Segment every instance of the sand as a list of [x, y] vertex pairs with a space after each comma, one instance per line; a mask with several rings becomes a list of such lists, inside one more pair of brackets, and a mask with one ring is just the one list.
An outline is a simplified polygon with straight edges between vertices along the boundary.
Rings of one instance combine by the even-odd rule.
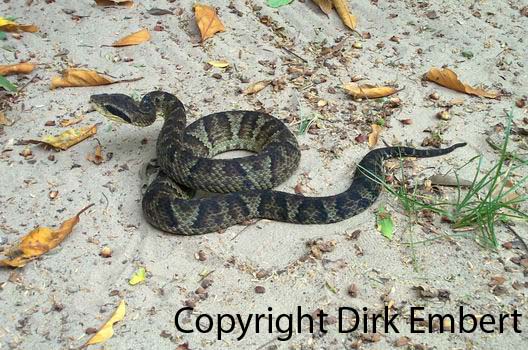
[[[263, 109], [288, 123], [297, 133], [299, 118], [319, 117], [308, 133], [297, 136], [303, 151], [300, 169], [278, 189], [291, 192], [296, 188], [308, 196], [337, 194], [348, 187], [354, 166], [370, 150], [365, 140], [373, 121], [386, 120], [378, 143], [418, 145], [442, 124], [435, 115], [448, 108], [450, 117], [442, 134], [445, 145], [468, 141], [468, 147], [440, 158], [415, 160], [410, 171], [412, 182], [421, 185], [430, 175], [443, 174], [482, 153], [486, 168], [499, 158], [485, 141], [488, 134], [497, 134], [497, 125], [506, 123], [505, 111], [512, 111], [519, 127], [528, 116], [528, 109], [514, 104], [528, 94], [527, 17], [521, 14], [524, 1], [352, 1], [349, 6], [359, 19], [358, 31], [362, 37], [346, 29], [334, 12], [327, 18], [311, 1], [296, 1], [275, 11], [261, 1], [214, 1], [226, 30], [201, 44], [190, 1], [137, 1], [133, 9], [95, 6], [93, 1], [17, 1], [1, 2], [0, 14], [16, 17], [20, 23], [35, 23], [41, 31], [1, 41], [0, 62], [4, 64], [28, 60], [40, 64], [32, 75], [9, 78], [25, 89], [15, 101], [6, 101], [5, 114], [16, 122], [0, 129], [0, 242], [5, 249], [37, 225], [58, 225], [91, 202], [96, 204], [83, 215], [71, 235], [58, 248], [20, 269], [0, 269], [0, 349], [73, 349], [83, 344], [111, 315], [122, 299], [127, 305], [125, 318], [114, 326], [115, 335], [102, 346], [92, 348], [129, 349], [390, 349], [403, 335], [422, 348], [451, 349], [519, 349], [527, 346], [526, 328], [516, 334], [510, 318], [503, 333], [411, 333], [408, 315], [412, 307], [425, 307], [425, 312], [456, 313], [460, 306], [476, 315], [519, 312], [523, 314], [521, 326], [526, 327], [526, 271], [516, 259], [526, 253], [510, 230], [499, 224], [497, 231], [500, 244], [513, 241], [513, 250], [500, 247], [494, 252], [481, 247], [469, 238], [435, 239], [410, 249], [407, 244], [455, 233], [437, 217], [411, 225], [400, 204], [386, 191], [368, 211], [337, 224], [304, 226], [261, 220], [248, 226], [236, 225], [222, 232], [193, 237], [172, 236], [156, 230], [143, 219], [140, 205], [143, 165], [155, 156], [155, 144], [161, 121], [145, 129], [114, 123], [89, 110], [89, 96], [94, 93], [121, 92], [137, 96], [158, 88], [175, 93], [187, 107], [190, 121], [210, 113], [233, 109]], [[184, 314], [184, 327], [194, 327], [197, 315], [268, 313], [269, 306], [275, 319], [282, 313], [326, 311], [325, 332], [309, 333], [306, 325], [287, 341], [279, 341], [280, 332], [269, 333], [264, 320], [258, 335], [253, 325], [240, 341], [241, 327], [217, 340], [216, 327], [208, 334], [185, 334], [174, 327], [175, 313], [186, 305], [194, 307], [194, 315]], [[396, 322], [401, 333], [339, 333], [338, 308], [343, 307], [381, 311], [387, 306], [400, 315]], [[85, 119], [74, 127], [98, 124], [97, 135], [59, 153], [37, 145], [21, 146], [17, 142], [63, 131], [59, 120], [85, 114]], [[420, 79], [429, 68], [445, 66], [455, 70], [463, 81], [504, 92], [500, 100], [483, 99], [454, 92]], [[93, 69], [119, 79], [143, 78], [137, 81], [106, 86], [49, 90], [51, 78], [70, 66]], [[359, 75], [378, 85], [395, 85], [402, 90], [388, 103], [352, 100], [340, 87]], [[153, 39], [141, 45], [122, 48], [103, 46], [144, 27], [149, 29]], [[385, 239], [376, 228], [376, 210], [383, 205], [390, 213], [395, 224], [394, 240]], [[251, 97], [239, 93], [251, 83], [270, 78], [274, 83]], [[127, 281], [140, 265], [148, 271], [145, 282], [131, 287]], [[106, 160], [98, 166], [86, 159], [100, 141]], [[438, 297], [422, 298], [415, 286], [446, 290]], [[231, 69], [210, 68], [206, 61], [226, 59]], [[175, 15], [153, 16], [146, 11], [154, 7], [172, 10]], [[489, 285], [495, 275], [506, 278], [500, 289]], [[526, 224], [518, 223], [513, 229], [526, 240]], [[470, 180], [475, 168], [463, 168], [461, 175]], [[104, 246], [112, 250], [111, 258], [99, 256]], [[32, 157], [18, 155], [29, 146]], [[427, 97], [435, 91], [440, 96], [438, 102]], [[453, 99], [464, 99], [461, 104], [450, 107]], [[513, 147], [523, 145], [520, 135]], [[45, 126], [46, 121], [55, 121], [57, 126]]]

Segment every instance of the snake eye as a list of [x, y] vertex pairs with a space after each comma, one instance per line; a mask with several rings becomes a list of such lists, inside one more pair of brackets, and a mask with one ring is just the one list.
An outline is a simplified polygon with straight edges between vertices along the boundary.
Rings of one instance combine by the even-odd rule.
[[110, 105], [105, 105], [104, 108], [110, 113], [118, 117], [124, 121], [128, 123], [132, 123], [131, 119], [124, 113], [120, 110]]

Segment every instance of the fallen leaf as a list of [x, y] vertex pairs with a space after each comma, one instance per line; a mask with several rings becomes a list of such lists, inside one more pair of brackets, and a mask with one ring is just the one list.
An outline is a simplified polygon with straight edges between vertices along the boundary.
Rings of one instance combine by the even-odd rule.
[[353, 15], [350, 12], [348, 8], [347, 1], [348, 0], [333, 0], [333, 4], [335, 8], [343, 23], [348, 27], [353, 30], [356, 28], [357, 24], [357, 18]]
[[195, 4], [194, 7], [196, 22], [201, 34], [202, 41], [212, 37], [218, 32], [224, 32], [225, 28], [223, 24], [218, 17], [216, 11], [213, 7], [207, 5]]
[[289, 4], [294, 0], [267, 0], [266, 2], [267, 6], [271, 7], [272, 8], [278, 8]]
[[394, 226], [393, 222], [389, 213], [384, 210], [386, 209], [382, 206], [378, 209], [377, 216], [377, 230], [382, 233], [382, 235], [390, 240], [392, 240], [394, 232]]
[[97, 145], [93, 154], [91, 153], [88, 154], [87, 159], [88, 160], [97, 165], [101, 164], [103, 161], [102, 149], [100, 145]]
[[156, 8], [152, 8], [147, 11], [149, 14], [158, 16], [171, 14], [172, 16], [173, 12], [171, 11], [166, 9]]
[[381, 134], [382, 128], [380, 125], [377, 124], [373, 124], [371, 125], [372, 131], [368, 136], [368, 144], [371, 149], [373, 147], [378, 143], [379, 137], [380, 132]]
[[96, 4], [100, 6], [118, 6], [133, 7], [134, 3], [133, 0], [95, 0]]
[[45, 136], [40, 140], [29, 140], [30, 143], [36, 143], [40, 144], [43, 143], [58, 149], [65, 150], [95, 134], [96, 134], [97, 130], [96, 125], [91, 126], [78, 128], [73, 128], [65, 131], [59, 135], [55, 136]]
[[29, 63], [21, 63], [17, 64], [5, 65], [0, 65], [0, 75], [7, 76], [7, 75], [20, 74], [27, 74], [32, 72], [35, 66], [33, 64]]
[[487, 91], [483, 89], [478, 88], [474, 88], [467, 84], [462, 83], [458, 78], [457, 74], [451, 70], [447, 68], [440, 69], [436, 68], [431, 68], [427, 73], [425, 77], [428, 80], [450, 89], [472, 95], [494, 99], [500, 96], [500, 93], [495, 91]]
[[137, 45], [147, 41], [151, 38], [149, 31], [145, 28], [141, 30], [124, 37], [118, 40], [112, 44], [112, 46], [117, 47], [129, 46], [133, 45]]
[[216, 68], [227, 68], [230, 64], [230, 63], [224, 60], [211, 60], [213, 61], [208, 61], [207, 63], [212, 66]]
[[472, 182], [468, 180], [458, 178], [454, 176], [444, 175], [434, 175], [429, 178], [429, 181], [430, 179], [432, 185], [444, 186], [459, 187], [457, 186], [464, 187], [468, 187], [472, 186]]
[[134, 273], [130, 279], [129, 282], [130, 285], [135, 285], [140, 283], [144, 281], [146, 277], [146, 271], [144, 267], [139, 267]]
[[242, 92], [242, 94], [247, 95], [254, 94], [259, 92], [269, 85], [272, 81], [270, 80], [263, 80], [255, 83], [251, 84], [245, 89]]
[[82, 115], [75, 118], [69, 119], [64, 119], [60, 120], [59, 125], [62, 127], [66, 127], [77, 124], [83, 120], [85, 116], [83, 115]]
[[117, 322], [123, 320], [126, 312], [126, 305], [123, 299], [119, 304], [116, 310], [109, 320], [80, 348], [83, 348], [89, 345], [96, 344], [103, 342], [111, 338], [114, 334], [113, 325]]
[[114, 81], [101, 75], [94, 71], [89, 70], [77, 69], [67, 69], [61, 77], [53, 77], [51, 83], [51, 90], [60, 87], [78, 87], [91, 86], [106, 85], [115, 83]]
[[4, 112], [0, 111], [0, 125], [5, 126], [9, 126], [13, 125], [14, 121], [9, 120], [5, 115]]
[[12, 83], [4, 77], [1, 74], [0, 76], [0, 87], [3, 88], [8, 91], [15, 92], [17, 91], [17, 86]]
[[73, 217], [67, 220], [57, 229], [53, 229], [46, 227], [38, 227], [22, 238], [18, 244], [4, 251], [4, 254], [10, 258], [1, 260], [0, 261], [0, 266], [21, 267], [25, 265], [30, 261], [38, 257], [56, 247], [71, 233], [74, 227], [79, 221], [79, 216], [94, 204], [90, 204], [79, 212]]
[[20, 31], [27, 32], [31, 32], [33, 33], [38, 31], [38, 27], [34, 26], [36, 25], [19, 24], [15, 22], [2, 17], [0, 17], [0, 31], [9, 32], [16, 32]]
[[314, 3], [318, 5], [321, 10], [327, 15], [329, 15], [333, 8], [333, 1], [331, 0], [313, 0]]
[[348, 83], [343, 85], [343, 89], [350, 95], [355, 98], [368, 98], [372, 99], [390, 96], [398, 92], [397, 88], [386, 86], [376, 86], [368, 84], [364, 84], [360, 85], [355, 83]]
[[491, 196], [500, 200], [501, 203], [505, 203], [516, 202], [514, 201], [521, 196], [513, 189], [519, 187], [509, 178], [499, 177], [493, 189]]

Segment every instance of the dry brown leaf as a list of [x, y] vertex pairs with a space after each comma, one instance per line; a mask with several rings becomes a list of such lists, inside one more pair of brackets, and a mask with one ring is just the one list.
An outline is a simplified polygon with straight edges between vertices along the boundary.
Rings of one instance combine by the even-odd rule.
[[14, 124], [14, 121], [13, 121], [9, 119], [5, 116], [4, 112], [0, 111], [0, 125], [5, 126], [10, 126]]
[[59, 125], [62, 127], [66, 127], [77, 124], [83, 120], [85, 116], [83, 115], [82, 115], [75, 118], [69, 119], [64, 119], [60, 120]]
[[516, 191], [512, 190], [515, 186], [515, 183], [511, 179], [499, 177], [497, 182], [493, 189], [492, 196], [494, 198], [500, 198], [501, 203], [508, 203], [516, 200], [520, 195]]
[[79, 221], [79, 216], [94, 204], [90, 204], [73, 217], [63, 222], [58, 229], [53, 229], [46, 227], [38, 227], [22, 238], [18, 244], [8, 249], [3, 254], [10, 258], [6, 259], [0, 260], [0, 266], [21, 267], [25, 265], [30, 261], [46, 253], [60, 244], [72, 231], [74, 227]]
[[458, 78], [457, 74], [451, 70], [447, 68], [440, 69], [432, 67], [427, 73], [425, 77], [428, 80], [450, 89], [472, 95], [494, 99], [500, 96], [500, 93], [495, 91], [487, 91], [483, 89], [478, 88], [474, 88], [467, 84], [462, 83]]
[[347, 1], [348, 0], [332, 0], [334, 6], [343, 23], [348, 27], [353, 30], [356, 28], [357, 24], [357, 18], [353, 15], [351, 13], [348, 8]]
[[115, 81], [101, 75], [94, 71], [81, 69], [67, 69], [62, 76], [53, 77], [51, 83], [51, 89], [62, 87], [80, 87], [91, 86], [106, 85], [115, 83]]
[[95, 0], [96, 4], [100, 6], [116, 6], [133, 7], [134, 3], [133, 0]]
[[57, 149], [65, 150], [74, 145], [97, 133], [96, 124], [88, 127], [75, 128], [71, 129], [65, 131], [59, 135], [55, 136], [46, 136], [39, 140], [29, 140], [30, 143], [46, 144]]
[[318, 5], [321, 10], [327, 15], [329, 15], [333, 8], [333, 1], [331, 0], [313, 0], [314, 3]]
[[117, 47], [129, 46], [133, 45], [137, 45], [147, 41], [151, 38], [149, 31], [145, 28], [141, 30], [124, 37], [118, 40], [112, 44], [112, 46]]
[[242, 92], [242, 94], [247, 95], [254, 94], [259, 92], [269, 85], [272, 81], [270, 80], [263, 80], [255, 83], [251, 84], [245, 89]]
[[224, 32], [225, 28], [223, 24], [218, 17], [215, 8], [207, 5], [196, 4], [194, 7], [196, 22], [201, 34], [202, 42], [209, 38], [213, 36], [218, 32]]
[[370, 99], [385, 97], [389, 96], [398, 92], [397, 88], [386, 86], [376, 86], [365, 84], [359, 85], [355, 83], [348, 83], [343, 85], [343, 87], [348, 94], [355, 98], [372, 98]]
[[7, 76], [7, 75], [22, 74], [27, 74], [32, 72], [35, 67], [36, 66], [30, 63], [20, 63], [18, 64], [4, 65], [0, 65], [0, 75]]
[[126, 305], [124, 300], [121, 300], [115, 312], [110, 318], [85, 344], [80, 347], [81, 349], [93, 344], [97, 344], [105, 341], [112, 337], [114, 333], [113, 326], [116, 322], [123, 320], [126, 312]]
[[371, 125], [372, 131], [368, 136], [368, 144], [371, 149], [373, 147], [378, 143], [379, 137], [380, 132], [381, 134], [382, 128], [380, 125], [377, 124], [373, 124]]
[[104, 161], [102, 153], [102, 149], [100, 145], [97, 145], [95, 149], [94, 153], [89, 153], [87, 156], [87, 160], [97, 165], [101, 164]]
[[38, 27], [34, 25], [20, 24], [2, 17], [0, 17], [0, 31], [9, 32], [16, 32], [20, 31], [29, 32], [35, 33], [33, 32], [38, 32]]

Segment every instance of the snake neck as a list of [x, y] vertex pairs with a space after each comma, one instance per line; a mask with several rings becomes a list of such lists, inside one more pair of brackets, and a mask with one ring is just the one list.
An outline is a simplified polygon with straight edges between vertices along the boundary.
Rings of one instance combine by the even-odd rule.
[[161, 91], [153, 91], [144, 96], [140, 103], [140, 108], [144, 114], [155, 120], [158, 115], [164, 118], [164, 123], [159, 134], [157, 142], [157, 155], [158, 161], [162, 169], [169, 169], [170, 164], [174, 163], [174, 158], [178, 151], [182, 149], [183, 132], [186, 127], [186, 116], [185, 109], [182, 102], [176, 97], [169, 93]]

